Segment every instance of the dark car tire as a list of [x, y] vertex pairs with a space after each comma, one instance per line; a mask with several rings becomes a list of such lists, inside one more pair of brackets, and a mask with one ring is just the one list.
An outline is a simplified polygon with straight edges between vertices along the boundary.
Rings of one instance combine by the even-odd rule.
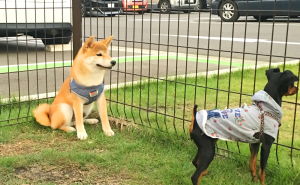
[[220, 12], [219, 14], [221, 18], [224, 22], [234, 22], [238, 20], [239, 16], [239, 14], [237, 6], [235, 3], [236, 2], [230, 1], [223, 1], [223, 2], [220, 7]]
[[183, 10], [184, 13], [190, 13], [192, 11], [188, 10]]
[[138, 11], [138, 14], [144, 14], [146, 12], [144, 11]]
[[163, 13], [168, 14], [172, 11], [170, 9], [171, 5], [170, 7], [170, 2], [167, 0], [161, 0], [159, 4], [160, 12]]
[[265, 21], [270, 18], [272, 17], [268, 16], [253, 16], [257, 21], [261, 21], [261, 22]]
[[45, 44], [43, 45], [52, 45], [56, 44], [54, 45], [61, 44], [68, 44], [70, 42], [72, 33], [71, 31], [64, 31], [64, 34], [60, 33], [54, 36], [56, 37], [55, 39], [53, 35], [46, 35], [46, 38], [41, 38], [43, 43]]

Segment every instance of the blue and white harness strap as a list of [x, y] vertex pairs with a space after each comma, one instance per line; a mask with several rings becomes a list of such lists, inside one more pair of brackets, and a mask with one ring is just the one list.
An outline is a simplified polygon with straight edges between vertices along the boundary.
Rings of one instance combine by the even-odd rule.
[[83, 105], [88, 105], [97, 100], [101, 95], [104, 91], [104, 83], [99, 84], [101, 85], [93, 86], [83, 86], [79, 84], [73, 79], [74, 80], [70, 80], [70, 91], [83, 98], [87, 100], [88, 102]]

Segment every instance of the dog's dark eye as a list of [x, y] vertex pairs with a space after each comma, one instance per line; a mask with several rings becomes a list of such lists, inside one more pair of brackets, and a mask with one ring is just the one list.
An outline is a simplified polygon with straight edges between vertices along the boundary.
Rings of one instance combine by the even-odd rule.
[[100, 53], [98, 54], [96, 55], [98, 56], [102, 56], [102, 54]]

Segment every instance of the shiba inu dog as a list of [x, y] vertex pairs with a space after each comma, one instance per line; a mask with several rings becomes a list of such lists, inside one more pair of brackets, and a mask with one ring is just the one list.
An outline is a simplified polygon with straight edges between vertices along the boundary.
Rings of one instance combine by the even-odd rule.
[[[85, 119], [91, 112], [94, 106], [94, 102], [95, 100], [102, 123], [102, 128], [105, 134], [109, 136], [115, 135], [111, 128], [108, 120], [106, 103], [103, 80], [106, 69], [110, 69], [117, 63], [109, 55], [108, 48], [112, 41], [113, 36], [111, 36], [102, 41], [96, 42], [94, 37], [92, 36], [88, 39], [87, 39], [77, 54], [73, 62], [73, 66], [71, 68], [70, 75], [64, 82], [53, 102], [51, 106], [47, 104], [40, 104], [33, 112], [37, 122], [44, 126], [49, 126], [53, 129], [60, 129], [66, 132], [72, 132], [77, 130], [77, 137], [82, 140], [87, 138], [87, 134], [84, 127], [84, 122], [90, 124], [98, 123], [98, 119]], [[75, 125], [76, 129], [71, 127]]]

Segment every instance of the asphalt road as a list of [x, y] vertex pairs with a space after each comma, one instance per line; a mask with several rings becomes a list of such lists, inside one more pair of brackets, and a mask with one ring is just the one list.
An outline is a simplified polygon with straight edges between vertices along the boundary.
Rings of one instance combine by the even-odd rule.
[[[148, 76], [155, 77], [161, 77], [178, 75], [221, 69], [228, 69], [231, 61], [234, 67], [241, 67], [243, 61], [246, 66], [253, 65], [256, 60], [260, 64], [271, 62], [278, 62], [294, 60], [299, 58], [300, 37], [298, 33], [300, 20], [294, 20], [287, 24], [287, 19], [279, 19], [267, 21], [260, 24], [250, 17], [246, 23], [241, 17], [239, 22], [233, 23], [223, 23], [218, 17], [205, 12], [199, 13], [195, 12], [188, 14], [179, 13], [163, 14], [156, 13], [140, 15], [136, 14], [124, 15], [113, 17], [83, 18], [83, 34], [86, 39], [91, 35], [102, 38], [114, 35], [111, 51], [111, 56], [119, 62], [111, 72], [107, 72], [105, 79], [105, 84], [114, 84], [139, 80]], [[0, 94], [1, 98], [24, 96], [58, 91], [64, 80], [69, 74], [72, 51], [64, 51], [46, 52], [41, 41], [28, 37], [26, 43], [26, 37], [21, 37], [17, 42], [15, 38], [0, 38]]]
[[[282, 61], [285, 56], [299, 58], [300, 39], [299, 35], [300, 19], [290, 19], [289, 24], [287, 18], [276, 18], [273, 22], [273, 18], [259, 24], [254, 18], [249, 16], [246, 23], [246, 17], [240, 17], [239, 21], [234, 23], [221, 22], [221, 19], [217, 15], [212, 15], [208, 12], [194, 12], [189, 14], [180, 13], [162, 14], [157, 13], [140, 15], [136, 14], [118, 16], [111, 18], [85, 18], [83, 21], [84, 28], [83, 33], [86, 38], [92, 35], [98, 36], [100, 38], [106, 37], [113, 34], [116, 39], [128, 42], [118, 42], [122, 46], [126, 46], [138, 48], [142, 47], [160, 50], [167, 50], [168, 44], [170, 51], [178, 51], [181, 53], [189, 53], [214, 56], [223, 56], [237, 58], [244, 58], [253, 60], [270, 61], [270, 55], [275, 55], [271, 59], [271, 61]], [[141, 44], [141, 42], [150, 44]]]

